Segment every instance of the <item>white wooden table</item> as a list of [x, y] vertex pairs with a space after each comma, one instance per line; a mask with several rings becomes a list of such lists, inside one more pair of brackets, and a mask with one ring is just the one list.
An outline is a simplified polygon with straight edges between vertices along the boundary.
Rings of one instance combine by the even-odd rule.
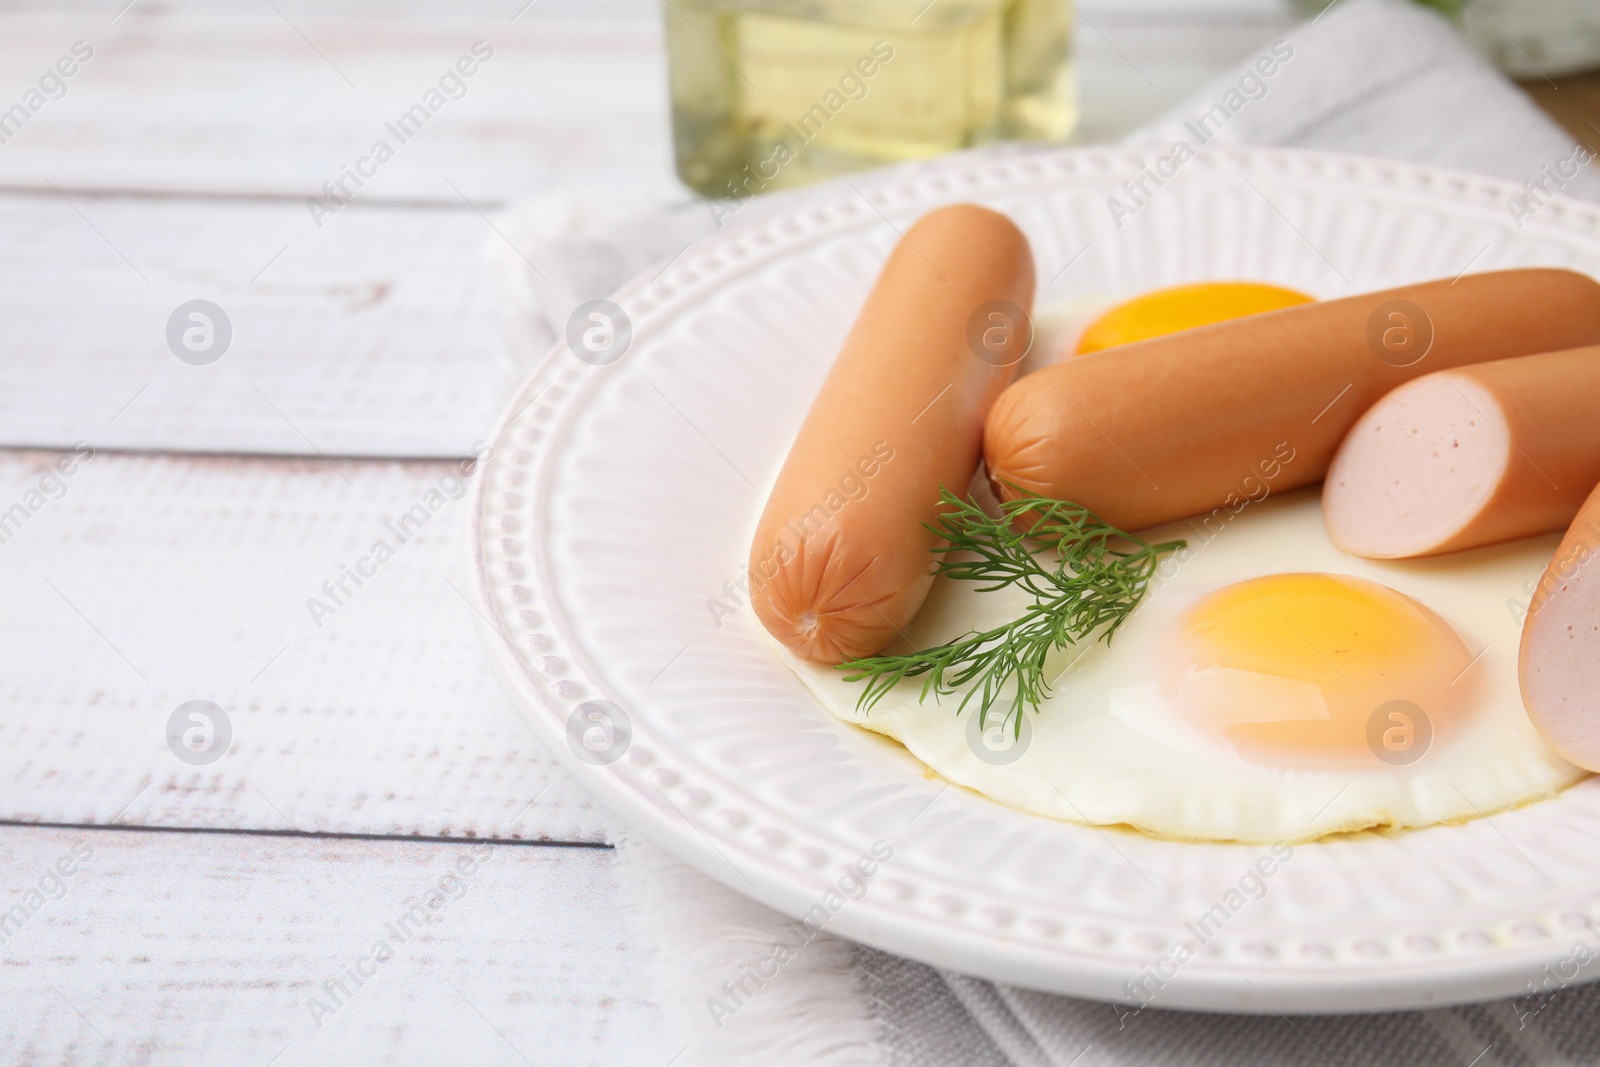
[[[560, 187], [673, 192], [658, 12], [653, 0], [295, 0], [24, 0], [0, 6], [0, 112], [82, 40], [94, 54], [0, 146], [0, 899], [0, 1064], [660, 1063], [647, 987], [617, 911], [608, 836], [617, 826], [534, 740], [494, 684], [473, 634], [457, 565], [464, 518], [456, 474], [514, 382], [484, 245], [502, 240], [494, 215], [517, 196]], [[1219, 16], [1170, 0], [1162, 11], [1086, 4], [1079, 45], [1092, 140], [1120, 134], [1272, 35], [1288, 18], [1271, 0], [1241, 0]], [[316, 225], [305, 204], [480, 40], [494, 54], [345, 207]], [[333, 614], [314, 619], [306, 604], [432, 489], [446, 504]], [[203, 367], [175, 359], [165, 335], [174, 308], [197, 297], [221, 306], [233, 327], [227, 354]], [[191, 699], [216, 703], [233, 735], [225, 756], [207, 765], [184, 762], [167, 746], [168, 717]], [[58, 481], [51, 465], [80, 442], [94, 454]]]

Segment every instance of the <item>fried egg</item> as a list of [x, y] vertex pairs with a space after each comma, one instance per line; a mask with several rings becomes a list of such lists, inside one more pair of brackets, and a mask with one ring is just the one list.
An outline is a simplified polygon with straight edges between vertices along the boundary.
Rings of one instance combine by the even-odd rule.
[[[1111, 639], [1070, 646], [1049, 658], [1050, 693], [1037, 712], [996, 707], [980, 728], [976, 700], [958, 715], [961, 693], [919, 700], [921, 679], [906, 679], [867, 712], [857, 706], [863, 684], [773, 646], [826, 709], [840, 720], [893, 737], [938, 775], [1020, 811], [1093, 825], [1124, 825], [1167, 838], [1258, 843], [1303, 841], [1335, 832], [1381, 827], [1406, 828], [1470, 819], [1552, 796], [1585, 774], [1556, 755], [1528, 722], [1518, 687], [1519, 598], [1548, 562], [1559, 538], [1541, 537], [1442, 558], [1378, 562], [1345, 555], [1329, 541], [1314, 487], [1250, 503], [1226, 522], [1180, 522], [1147, 533], [1152, 542], [1185, 537], [1189, 547], [1165, 559], [1144, 600]], [[1030, 601], [1013, 588], [979, 593], [974, 583], [941, 578], [895, 652], [927, 647], [1016, 618]]]

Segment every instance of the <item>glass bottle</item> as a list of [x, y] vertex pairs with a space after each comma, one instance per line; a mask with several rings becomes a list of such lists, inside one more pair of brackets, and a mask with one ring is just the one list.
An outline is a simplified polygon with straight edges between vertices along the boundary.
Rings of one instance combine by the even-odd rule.
[[664, 0], [676, 166], [681, 180], [706, 197], [743, 197], [884, 163], [921, 158], [1001, 138], [1063, 142], [1079, 120], [1071, 49], [1072, 20], [1070, 0]]

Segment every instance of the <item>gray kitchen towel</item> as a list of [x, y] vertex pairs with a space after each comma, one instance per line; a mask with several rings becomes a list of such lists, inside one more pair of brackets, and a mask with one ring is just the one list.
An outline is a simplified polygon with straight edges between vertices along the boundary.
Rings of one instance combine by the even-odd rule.
[[[1386, 1065], [1422, 1067], [1600, 1064], [1600, 986], [1580, 986], [1513, 1000], [1449, 1009], [1354, 1016], [1233, 1016], [1151, 1009], [1134, 1014], [1111, 1005], [1031, 992], [945, 972], [820, 933], [771, 984], [727, 1018], [707, 1011], [719, 982], [792, 939], [788, 920], [627, 835], [618, 842], [618, 878], [639, 946], [651, 951], [661, 1018], [661, 1062], [678, 1067], [714, 1063], [878, 1065], [897, 1067], [1242, 1067]], [[1169, 143], [1185, 135], [1185, 123], [1209, 121], [1212, 140], [1342, 151], [1460, 167], [1600, 200], [1600, 182], [1568, 136], [1465, 44], [1442, 18], [1404, 0], [1337, 0], [1332, 7], [1288, 36], [1271, 79], [1261, 77], [1253, 55], [1237, 72], [1209, 86], [1128, 140]], [[548, 277], [535, 279], [521, 253], [498, 252], [509, 301], [511, 351], [527, 364], [540, 357], [563, 331], [570, 310], [648, 268], [660, 270], [690, 242], [733, 217], [743, 219], [782, 203], [782, 195], [741, 205], [698, 202], [678, 206], [567, 193], [537, 198], [511, 211], [504, 225]]]
[[1321, 15], [1297, 28], [1284, 42], [1293, 53], [1270, 78], [1261, 78], [1254, 55], [1235, 74], [1218, 79], [1127, 140], [1168, 142], [1184, 135], [1184, 123], [1199, 121], [1232, 90], [1250, 101], [1225, 122], [1211, 121], [1214, 142], [1310, 148], [1408, 160], [1484, 173], [1592, 199], [1600, 198], [1600, 181], [1591, 165], [1580, 164], [1575, 140], [1475, 52], [1435, 12], [1401, 0], [1338, 0]]

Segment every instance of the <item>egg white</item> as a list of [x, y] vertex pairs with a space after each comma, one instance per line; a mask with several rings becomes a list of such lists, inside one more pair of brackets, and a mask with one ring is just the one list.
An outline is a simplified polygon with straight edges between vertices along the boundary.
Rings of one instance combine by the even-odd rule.
[[[1195, 524], [1182, 522], [1148, 532], [1150, 541], [1188, 537], [1193, 550], [1181, 565], [1172, 565], [1111, 641], [1069, 647], [1051, 660], [1052, 693], [1027, 723], [1025, 746], [975, 731], [975, 703], [958, 717], [959, 696], [919, 702], [920, 679], [903, 682], [867, 713], [856, 708], [862, 687], [834, 668], [800, 660], [774, 642], [773, 647], [831, 715], [896, 739], [937, 774], [1017, 810], [1078, 823], [1128, 826], [1173, 839], [1258, 843], [1303, 841], [1335, 832], [1381, 827], [1408, 828], [1473, 818], [1552, 796], [1585, 774], [1556, 755], [1532, 727], [1523, 708], [1516, 675], [1520, 624], [1512, 607], [1550, 559], [1559, 538], [1551, 535], [1432, 560], [1368, 561], [1338, 551], [1326, 534], [1316, 488], [1270, 496], [1246, 507], [1209, 540]], [[1441, 737], [1411, 765], [1357, 770], [1261, 766], [1238, 758], [1223, 738], [1174, 714], [1152, 695], [1168, 627], [1199, 597], [1244, 579], [1293, 571], [1365, 577], [1413, 597], [1445, 618], [1479, 658], [1473, 665], [1480, 705], [1453, 736]], [[911, 647], [925, 647], [1014, 618], [1028, 601], [1014, 590], [977, 593], [972, 583], [940, 579], [905, 635]]]

